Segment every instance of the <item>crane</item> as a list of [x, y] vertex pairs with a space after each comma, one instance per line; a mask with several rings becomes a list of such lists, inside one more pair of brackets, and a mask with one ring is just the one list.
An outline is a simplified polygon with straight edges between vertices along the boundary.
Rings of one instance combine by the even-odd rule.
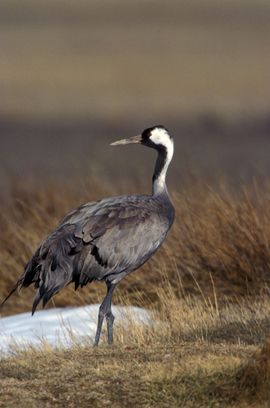
[[114, 146], [133, 144], [138, 144], [155, 149], [158, 153], [152, 181], [152, 195], [128, 195], [106, 198], [96, 202], [90, 202], [82, 205], [68, 213], [53, 232], [42, 242], [28, 263], [16, 284], [2, 304], [19, 288], [33, 284], [37, 290], [33, 303], [32, 314], [34, 314], [38, 304], [42, 301], [44, 307], [52, 297], [64, 287], [73, 282], [76, 290], [95, 280], [105, 281], [107, 288], [106, 296], [100, 306], [94, 345], [98, 346], [104, 319], [106, 319], [108, 344], [113, 344], [113, 329], [114, 317], [111, 310], [112, 296], [115, 288], [124, 277], [144, 264], [158, 249], [163, 242], [174, 220], [175, 212], [166, 187], [166, 173], [173, 156], [174, 148], [173, 139], [166, 128], [161, 125], [146, 128], [140, 135], [110, 143]]

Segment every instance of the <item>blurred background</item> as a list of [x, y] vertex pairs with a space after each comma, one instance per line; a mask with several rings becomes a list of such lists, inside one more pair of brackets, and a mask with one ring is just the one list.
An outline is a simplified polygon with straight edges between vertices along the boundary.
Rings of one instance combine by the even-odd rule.
[[152, 165], [151, 153], [140, 147], [112, 149], [108, 145], [110, 141], [134, 135], [155, 124], [163, 124], [172, 132], [176, 143], [176, 155], [171, 172], [170, 183], [179, 189], [179, 182], [188, 174], [203, 176], [211, 180], [221, 175], [234, 184], [255, 177], [263, 177], [270, 173], [270, 85], [270, 2], [266, 0], [196, 0], [142, 1], [106, 0], [76, 1], [52, 0], [1, 0], [0, 5], [0, 181], [2, 188], [11, 177], [28, 178], [67, 178], [72, 175], [101, 177], [117, 184], [124, 182], [131, 177], [150, 181]]

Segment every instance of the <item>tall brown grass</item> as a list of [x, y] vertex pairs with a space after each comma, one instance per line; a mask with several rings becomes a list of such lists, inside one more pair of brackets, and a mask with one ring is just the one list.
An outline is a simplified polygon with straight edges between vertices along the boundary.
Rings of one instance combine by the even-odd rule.
[[[164, 245], [154, 258], [138, 271], [123, 280], [116, 294], [115, 302], [119, 302], [120, 298], [124, 296], [127, 302], [138, 303], [140, 298], [146, 306], [154, 306], [160, 302], [159, 293], [164, 285], [164, 276], [168, 280], [175, 296], [179, 299], [185, 295], [197, 295], [201, 297], [208, 297], [215, 302], [222, 302], [228, 298], [237, 300], [239, 296], [249, 296], [269, 293], [270, 273], [269, 267], [270, 261], [270, 188], [269, 184], [244, 186], [237, 193], [221, 182], [215, 189], [200, 180], [194, 180], [171, 194], [176, 208], [176, 221]], [[0, 296], [4, 297], [23, 270], [24, 266], [37, 246], [48, 233], [55, 228], [57, 224], [67, 211], [83, 202], [97, 199], [104, 196], [117, 194], [125, 192], [125, 186], [120, 186], [117, 192], [109, 185], [92, 180], [84, 183], [71, 180], [67, 183], [51, 182], [47, 184], [31, 182], [19, 183], [13, 180], [8, 197], [1, 197], [0, 234]], [[103, 293], [103, 285], [91, 284], [83, 290], [76, 292], [70, 286], [54, 298], [55, 304], [59, 306], [70, 304], [76, 305], [86, 303], [99, 302]], [[3, 312], [10, 313], [30, 309], [33, 290], [27, 289], [16, 295], [6, 305]]]

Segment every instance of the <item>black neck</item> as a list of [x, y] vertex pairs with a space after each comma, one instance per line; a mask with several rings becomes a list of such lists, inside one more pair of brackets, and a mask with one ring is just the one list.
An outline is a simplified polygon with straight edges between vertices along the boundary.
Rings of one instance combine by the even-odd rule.
[[[153, 188], [153, 193], [155, 193], [155, 184], [158, 184], [159, 178], [165, 177], [165, 175], [162, 175], [165, 166], [166, 166], [168, 154], [166, 147], [162, 146], [158, 146], [158, 148], [156, 149], [158, 152], [158, 156], [156, 161], [154, 173], [152, 178]], [[164, 181], [164, 190], [166, 190], [165, 182], [165, 178]]]
[[163, 169], [167, 160], [167, 155], [168, 155], [166, 147], [162, 146], [161, 146], [157, 149], [158, 153], [158, 156], [156, 161], [155, 168], [153, 176], [153, 182], [158, 179], [158, 178], [162, 172]]

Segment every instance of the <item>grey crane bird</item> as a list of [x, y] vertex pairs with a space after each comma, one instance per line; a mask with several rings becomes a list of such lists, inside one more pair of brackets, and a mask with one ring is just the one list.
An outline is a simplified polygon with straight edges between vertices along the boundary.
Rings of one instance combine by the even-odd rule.
[[157, 250], [164, 240], [174, 220], [174, 208], [171, 202], [166, 186], [166, 173], [172, 158], [174, 147], [173, 140], [166, 128], [160, 125], [149, 128], [143, 131], [141, 135], [111, 143], [115, 146], [135, 143], [156, 149], [158, 153], [153, 179], [152, 195], [118, 196], [84, 204], [67, 214], [56, 229], [44, 240], [26, 266], [22, 275], [3, 303], [19, 288], [33, 284], [37, 290], [32, 309], [33, 315], [41, 300], [44, 307], [50, 299], [64, 287], [74, 281], [75, 289], [95, 280], [105, 281], [107, 287], [107, 293], [99, 309], [97, 329], [95, 339], [95, 346], [99, 343], [104, 316], [107, 322], [108, 344], [113, 343], [113, 327], [114, 317], [111, 310], [112, 297], [115, 287], [124, 277], [144, 264]]

